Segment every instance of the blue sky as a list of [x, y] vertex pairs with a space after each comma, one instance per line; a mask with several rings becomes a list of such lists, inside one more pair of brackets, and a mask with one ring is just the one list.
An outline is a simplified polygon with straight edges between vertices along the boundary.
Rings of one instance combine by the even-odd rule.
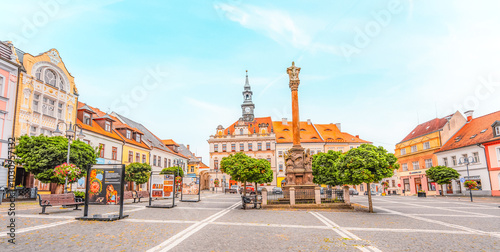
[[75, 80], [82, 101], [106, 111], [116, 111], [142, 123], [161, 138], [171, 138], [188, 145], [206, 161], [208, 157], [208, 145], [206, 141], [219, 124], [228, 126], [240, 117], [245, 70], [248, 70], [256, 107], [256, 116], [271, 116], [275, 121], [285, 117], [291, 119], [291, 104], [286, 69], [294, 60], [301, 69], [299, 95], [301, 120], [311, 119], [316, 123], [342, 123], [342, 130], [383, 146], [392, 152], [395, 145], [419, 123], [456, 112], [475, 109], [475, 117], [500, 110], [500, 75], [498, 68], [500, 60], [500, 16], [497, 12], [500, 4], [495, 1], [341, 1], [197, 1], [195, 5], [187, 1], [68, 1], [45, 0], [1, 3], [2, 10], [10, 10], [0, 15], [0, 39], [13, 41], [18, 48], [35, 55], [56, 47]]

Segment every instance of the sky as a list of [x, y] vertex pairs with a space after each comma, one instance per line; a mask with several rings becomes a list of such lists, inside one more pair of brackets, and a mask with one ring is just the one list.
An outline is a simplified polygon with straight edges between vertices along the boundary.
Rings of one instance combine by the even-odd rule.
[[242, 93], [246, 69], [254, 95], [255, 117], [271, 116], [273, 120], [291, 119], [291, 98], [286, 69], [293, 61], [301, 68], [299, 94], [300, 118], [315, 123], [341, 123], [342, 130], [394, 152], [394, 148], [417, 124], [458, 111], [474, 110], [475, 117], [500, 110], [500, 28], [499, 1], [421, 1], [403, 0], [355, 1], [246, 1], [238, 0], [204, 1], [132, 1], [105, 0], [93, 1], [45, 0], [41, 1], [4, 1], [0, 6], [5, 10], [0, 17], [0, 41], [11, 40], [16, 47], [35, 56], [56, 47], [69, 72], [74, 76], [80, 96], [79, 100], [107, 112], [115, 111], [141, 123], [159, 137], [190, 145], [192, 150], [208, 164], [209, 148], [207, 141], [218, 125], [229, 126], [241, 116]]

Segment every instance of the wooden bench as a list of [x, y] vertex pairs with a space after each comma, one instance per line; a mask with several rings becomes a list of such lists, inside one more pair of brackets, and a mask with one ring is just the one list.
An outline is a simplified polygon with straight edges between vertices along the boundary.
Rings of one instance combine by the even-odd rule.
[[73, 193], [67, 193], [65, 194], [37, 194], [37, 195], [39, 199], [39, 203], [42, 208], [42, 212], [39, 214], [48, 214], [44, 212], [47, 206], [53, 207], [51, 206], [61, 206], [65, 208], [69, 206], [71, 206], [76, 207], [72, 210], [82, 210], [77, 208], [80, 205], [84, 205], [84, 202], [77, 202]]
[[124, 199], [123, 199], [124, 201], [128, 199], [132, 199], [134, 200], [133, 203], [136, 203], [136, 199], [138, 199], [137, 195], [135, 191], [124, 191]]
[[140, 200], [143, 198], [149, 198], [149, 191], [136, 191], [137, 196], [138, 200], [138, 203], [140, 203]]

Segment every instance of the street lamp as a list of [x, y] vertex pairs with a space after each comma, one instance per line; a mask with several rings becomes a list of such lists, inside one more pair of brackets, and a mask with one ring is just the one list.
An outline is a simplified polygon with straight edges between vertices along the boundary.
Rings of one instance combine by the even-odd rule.
[[[60, 136], [63, 134], [62, 133], [59, 129], [59, 124], [64, 124], [65, 126], [65, 131], [66, 135], [65, 136], [68, 140], [67, 160], [67, 164], [71, 163], [70, 162], [70, 146], [72, 139], [79, 138], [84, 138], [85, 136], [83, 133], [83, 129], [80, 125], [76, 124], [73, 125], [70, 121], [69, 127], [66, 122], [59, 122], [56, 127], [56, 130], [52, 133], [56, 136]], [[67, 193], [67, 183], [68, 181], [67, 176], [65, 179], [64, 192]], [[77, 134], [76, 133], [79, 127], [80, 131], [77, 136]]]
[[[474, 164], [475, 162], [475, 161], [474, 157], [468, 157], [464, 156], [459, 159], [459, 165], [461, 165], [465, 164], [467, 169], [467, 177], [470, 178], [468, 166], [470, 164]], [[470, 194], [471, 202], [473, 202], [472, 194], [472, 190], [470, 187], [469, 190]]]

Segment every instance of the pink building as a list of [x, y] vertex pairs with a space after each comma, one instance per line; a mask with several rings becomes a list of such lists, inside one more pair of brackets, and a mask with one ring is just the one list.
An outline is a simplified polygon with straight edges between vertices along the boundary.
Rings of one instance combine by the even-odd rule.
[[492, 127], [493, 137], [491, 141], [483, 143], [485, 150], [488, 168], [490, 178], [491, 186], [491, 190], [492, 196], [500, 196], [500, 118], [496, 121], [490, 126]]
[[[16, 97], [16, 93], [18, 82], [18, 75], [20, 66], [13, 53], [14, 49], [11, 44], [0, 42], [0, 144], [0, 162], [3, 162], [8, 156], [8, 139], [13, 136], [14, 116]], [[0, 169], [0, 186], [7, 186], [7, 175], [8, 169]]]

